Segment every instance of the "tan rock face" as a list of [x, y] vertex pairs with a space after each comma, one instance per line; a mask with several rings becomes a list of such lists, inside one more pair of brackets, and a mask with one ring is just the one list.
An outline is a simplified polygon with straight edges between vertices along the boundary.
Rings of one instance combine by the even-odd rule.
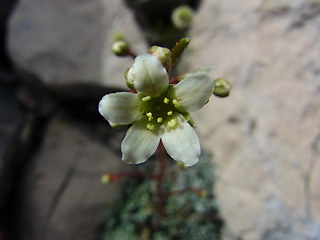
[[[94, 127], [89, 127], [61, 116], [53, 118], [49, 123], [48, 129], [44, 136], [44, 140], [41, 148], [33, 160], [24, 183], [25, 192], [21, 197], [22, 205], [20, 239], [48, 240], [53, 239], [95, 239], [97, 227], [102, 219], [108, 206], [118, 197], [118, 184], [103, 185], [100, 181], [101, 176], [106, 173], [114, 173], [128, 169], [127, 165], [122, 162], [111, 146], [110, 141], [114, 140], [118, 143], [115, 149], [119, 149], [120, 140], [114, 132], [105, 131], [106, 127], [100, 132], [106, 132], [103, 137], [93, 130]], [[101, 138], [109, 138], [112, 134], [112, 140], [102, 141]], [[122, 132], [119, 137], [123, 136]]]
[[17, 5], [9, 22], [8, 46], [11, 57], [18, 68], [34, 74], [47, 84], [57, 86], [79, 83], [87, 83], [112, 86], [125, 86], [123, 74], [125, 69], [132, 64], [131, 59], [125, 58], [120, 59], [111, 53], [111, 39], [114, 33], [123, 32], [137, 52], [145, 52], [145, 45], [132, 14], [122, 1], [105, 0], [91, 1], [80, 1], [76, 0], [66, 1], [62, 0], [54, 1], [30, 0], [21, 0]]
[[203, 147], [214, 155], [217, 178], [217, 194], [222, 214], [226, 222], [225, 239], [318, 239], [320, 235], [319, 213], [320, 157], [319, 145], [320, 93], [320, 37], [319, 33], [320, 23], [320, 3], [316, 1], [231, 1], [206, 1], [200, 7], [192, 33], [191, 50], [186, 60], [194, 70], [209, 65], [213, 66], [212, 77], [226, 77], [234, 85], [229, 99], [214, 99], [200, 112], [195, 116]]

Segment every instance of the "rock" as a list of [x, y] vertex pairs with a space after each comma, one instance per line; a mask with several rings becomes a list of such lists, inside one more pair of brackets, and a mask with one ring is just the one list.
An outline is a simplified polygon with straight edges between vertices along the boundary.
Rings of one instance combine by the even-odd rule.
[[75, 0], [67, 1], [61, 0], [53, 1], [31, 0], [20, 0], [17, 5], [9, 21], [8, 42], [9, 52], [16, 67], [19, 71], [33, 74], [48, 86], [62, 87], [80, 83], [125, 87], [124, 70], [132, 64], [132, 58], [120, 58], [113, 55], [111, 51], [111, 40], [114, 34], [119, 32], [123, 33], [132, 46], [133, 50], [139, 53], [147, 51], [142, 36], [137, 27], [132, 14], [122, 1], [102, 0], [92, 2]]
[[[16, 144], [18, 136], [19, 131], [21, 127], [23, 120], [23, 115], [19, 106], [15, 99], [14, 92], [12, 88], [0, 83], [0, 125], [0, 184], [1, 182], [0, 191], [0, 215], [4, 216], [3, 210], [4, 210], [9, 192], [11, 187], [12, 187], [15, 169], [19, 163], [14, 157], [16, 149]], [[4, 219], [0, 221], [0, 230], [2, 224]]]
[[195, 18], [195, 23], [191, 33], [190, 52], [184, 57], [192, 71], [210, 65], [214, 65], [211, 74], [214, 78], [223, 77], [229, 80], [234, 86], [228, 99], [212, 99], [206, 107], [195, 115], [202, 146], [213, 154], [216, 167], [216, 192], [222, 216], [225, 221], [224, 239], [268, 240], [289, 239], [320, 239], [320, 197], [318, 187], [320, 183], [320, 142], [320, 128], [319, 124], [320, 114], [320, 85], [319, 81], [320, 71], [320, 37], [319, 33], [320, 21], [320, 2], [313, 0], [292, 0], [210, 1], [203, 1]]
[[[122, 163], [118, 149], [124, 133], [120, 132], [115, 133], [105, 125], [95, 124], [91, 126], [87, 126], [79, 121], [75, 121], [60, 115], [50, 120], [42, 145], [29, 168], [26, 178], [23, 182], [25, 190], [21, 197], [21, 222], [20, 239], [48, 240], [53, 239], [95, 239], [96, 229], [102, 219], [105, 210], [117, 196], [117, 183], [103, 185], [99, 180], [104, 173], [114, 173], [126, 169], [127, 165]], [[111, 147], [114, 143], [117, 147]]]

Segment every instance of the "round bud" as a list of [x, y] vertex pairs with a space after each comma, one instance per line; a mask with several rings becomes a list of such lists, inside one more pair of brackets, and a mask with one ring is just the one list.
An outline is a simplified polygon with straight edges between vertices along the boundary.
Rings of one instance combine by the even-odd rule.
[[122, 40], [118, 40], [114, 42], [112, 46], [112, 51], [115, 55], [120, 56], [126, 56], [128, 52], [128, 46], [126, 42]]
[[129, 68], [125, 71], [124, 76], [125, 74], [126, 83], [127, 87], [133, 90], [135, 90], [134, 86], [134, 82], [132, 77], [130, 73], [130, 68]]
[[182, 30], [187, 28], [190, 27], [193, 21], [193, 17], [194, 13], [192, 9], [189, 6], [183, 5], [179, 7], [178, 7], [172, 12], [171, 19], [174, 26], [179, 29]]
[[227, 80], [222, 78], [217, 78], [219, 79], [214, 80], [214, 89], [213, 94], [219, 97], [225, 97], [229, 96], [231, 89], [232, 86], [231, 85]]
[[112, 180], [111, 181], [111, 176], [108, 174], [104, 174], [101, 178], [101, 183], [106, 184], [110, 183]]
[[148, 53], [155, 56], [156, 57], [160, 60], [163, 66], [163, 67], [167, 68], [168, 67], [172, 64], [171, 51], [167, 48], [157, 46], [153, 46], [149, 49]]

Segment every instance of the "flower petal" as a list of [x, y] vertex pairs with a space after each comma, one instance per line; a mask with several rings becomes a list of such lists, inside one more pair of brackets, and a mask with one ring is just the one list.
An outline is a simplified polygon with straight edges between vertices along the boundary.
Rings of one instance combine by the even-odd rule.
[[170, 129], [165, 122], [162, 126], [162, 134], [161, 139], [165, 148], [167, 152], [174, 160], [183, 162], [187, 166], [191, 166], [197, 163], [200, 155], [200, 143], [197, 135], [195, 131], [189, 124], [181, 114], [177, 114], [173, 117], [178, 123], [175, 129]]
[[214, 81], [208, 77], [207, 72], [203, 71], [187, 74], [185, 78], [180, 82], [174, 86], [174, 92], [175, 98], [177, 98], [181, 106], [187, 111], [192, 112], [198, 110], [204, 106], [208, 101], [213, 92], [214, 86]]
[[138, 107], [140, 100], [137, 94], [128, 92], [121, 92], [115, 93], [108, 94], [103, 97], [99, 103], [99, 111], [102, 116], [107, 120], [115, 124], [128, 124], [133, 122], [142, 117], [142, 113], [138, 111]]
[[144, 118], [134, 123], [134, 124], [128, 131], [121, 145], [122, 157], [123, 161], [129, 164], [136, 164], [141, 163], [147, 160], [156, 150], [158, 146], [160, 141], [160, 137], [158, 133], [158, 129], [151, 131], [146, 128], [147, 120]]
[[164, 91], [167, 89], [169, 82], [168, 75], [165, 69], [162, 65], [160, 61], [154, 56], [149, 54], [144, 54], [136, 57], [133, 65], [130, 69], [128, 73], [133, 80], [135, 89], [140, 92], [156, 97], [160, 95]]

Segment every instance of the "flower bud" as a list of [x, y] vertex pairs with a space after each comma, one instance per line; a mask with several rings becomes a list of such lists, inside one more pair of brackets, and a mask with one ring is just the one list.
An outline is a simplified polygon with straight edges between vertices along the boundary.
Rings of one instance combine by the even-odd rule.
[[126, 42], [122, 40], [118, 40], [114, 42], [112, 46], [112, 51], [115, 55], [120, 56], [126, 56], [128, 52], [128, 48], [129, 48]]
[[222, 78], [217, 78], [219, 79], [214, 80], [214, 89], [213, 94], [219, 97], [225, 97], [229, 96], [231, 89], [231, 85], [227, 80]]
[[110, 175], [108, 174], [104, 174], [101, 178], [101, 183], [106, 184], [110, 183], [112, 180]]
[[181, 5], [183, 6], [178, 7], [172, 12], [171, 19], [174, 26], [179, 29], [182, 30], [187, 28], [190, 27], [193, 21], [193, 16], [194, 14], [193, 9], [186, 5]]
[[135, 90], [133, 78], [132, 77], [129, 70], [131, 69], [129, 68], [125, 71], [124, 76], [125, 74], [126, 83], [127, 87], [133, 90]]
[[168, 67], [172, 64], [171, 51], [167, 48], [157, 46], [153, 46], [149, 49], [148, 53], [155, 56], [156, 57], [160, 60], [163, 66], [163, 67], [167, 68]]

